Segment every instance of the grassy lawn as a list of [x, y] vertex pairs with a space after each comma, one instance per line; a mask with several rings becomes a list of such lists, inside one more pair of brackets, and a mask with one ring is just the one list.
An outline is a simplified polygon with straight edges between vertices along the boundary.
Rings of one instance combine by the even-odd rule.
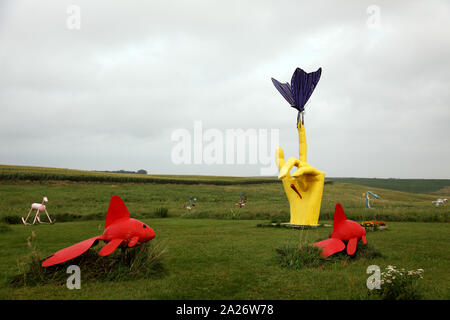
[[308, 268], [297, 270], [282, 268], [277, 260], [276, 248], [284, 244], [311, 241], [328, 236], [332, 228], [324, 227], [312, 230], [295, 230], [275, 228], [257, 228], [256, 224], [262, 221], [166, 218], [143, 220], [155, 229], [158, 237], [153, 240], [161, 242], [168, 248], [165, 254], [166, 273], [162, 278], [115, 282], [82, 282], [82, 290], [68, 290], [63, 283], [56, 285], [31, 286], [19, 288], [12, 288], [5, 284], [8, 277], [17, 273], [17, 263], [27, 255], [26, 239], [34, 230], [40, 251], [45, 256], [59, 249], [102, 232], [104, 222], [97, 221], [75, 222], [27, 227], [20, 225], [12, 226], [12, 231], [0, 233], [0, 243], [2, 247], [0, 298], [5, 299], [358, 299], [365, 296], [366, 267], [374, 263], [382, 267], [389, 265], [414, 269], [421, 268], [425, 270], [423, 282], [425, 288], [424, 295], [426, 299], [450, 299], [449, 258], [450, 225], [446, 223], [414, 223], [390, 222], [388, 230], [367, 233], [368, 242], [384, 255], [372, 260], [339, 261], [316, 268]]
[[[284, 228], [258, 228], [259, 223], [289, 220], [289, 206], [280, 181], [272, 180], [259, 183], [251, 178], [150, 176], [161, 180], [136, 181], [132, 182], [116, 174], [92, 173], [104, 178], [82, 178], [91, 173], [70, 171], [66, 175], [77, 178], [65, 180], [61, 169], [0, 166], [0, 195], [2, 202], [0, 221], [25, 216], [31, 203], [40, 201], [44, 195], [48, 197], [47, 210], [57, 221], [55, 225], [24, 226], [20, 224], [0, 224], [0, 244], [2, 251], [0, 262], [0, 299], [362, 299], [366, 298], [366, 267], [375, 264], [383, 268], [390, 265], [408, 269], [424, 269], [424, 299], [450, 299], [448, 266], [450, 258], [450, 210], [448, 206], [434, 207], [430, 202], [440, 197], [448, 197], [450, 189], [441, 183], [425, 182], [421, 193], [411, 193], [395, 190], [387, 186], [369, 188], [380, 196], [373, 204], [374, 210], [366, 209], [363, 194], [369, 189], [364, 185], [336, 181], [325, 185], [319, 222], [331, 224], [336, 202], [341, 202], [349, 218], [357, 221], [379, 219], [387, 221], [388, 230], [367, 233], [368, 243], [383, 255], [373, 259], [363, 258], [351, 260], [337, 259], [317, 267], [306, 267], [298, 270], [283, 268], [278, 260], [277, 248], [291, 244], [304, 244], [328, 237], [331, 227], [303, 230], [292, 230]], [[65, 282], [23, 287], [12, 287], [7, 280], [19, 273], [19, 268], [30, 253], [26, 239], [34, 232], [36, 242], [43, 258], [60, 249], [102, 233], [105, 216], [111, 195], [119, 195], [125, 202], [132, 216], [149, 224], [158, 234], [153, 241], [166, 247], [164, 258], [165, 274], [155, 277], [124, 281], [82, 281], [82, 290], [67, 290]], [[189, 196], [197, 197], [196, 207], [190, 214], [181, 207]], [[248, 200], [246, 206], [240, 209], [235, 205], [241, 192], [245, 192]], [[169, 218], [157, 218], [154, 212], [158, 208], [168, 208]], [[36, 181], [26, 180], [28, 169], [41, 180]], [[184, 183], [173, 183], [181, 179]]]

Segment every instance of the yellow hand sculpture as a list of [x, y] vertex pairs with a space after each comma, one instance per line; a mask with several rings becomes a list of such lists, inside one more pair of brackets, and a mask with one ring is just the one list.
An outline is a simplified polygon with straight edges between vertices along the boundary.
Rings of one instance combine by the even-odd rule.
[[[278, 178], [282, 180], [283, 186], [290, 205], [290, 223], [297, 225], [317, 225], [319, 217], [325, 177], [325, 173], [309, 165], [306, 160], [307, 150], [305, 127], [300, 120], [297, 126], [299, 135], [299, 159], [291, 157], [286, 163], [284, 159], [284, 153], [281, 147], [277, 147], [276, 156], [279, 172]], [[294, 165], [298, 168], [291, 176], [290, 171]]]

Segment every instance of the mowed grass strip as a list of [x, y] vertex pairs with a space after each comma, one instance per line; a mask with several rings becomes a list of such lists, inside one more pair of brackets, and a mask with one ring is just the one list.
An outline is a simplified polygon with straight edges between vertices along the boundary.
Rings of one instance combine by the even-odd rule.
[[163, 278], [113, 282], [83, 281], [81, 290], [68, 290], [63, 282], [59, 284], [14, 288], [6, 285], [7, 279], [17, 273], [18, 265], [28, 254], [27, 239], [33, 231], [36, 235], [35, 239], [43, 255], [48, 255], [62, 248], [101, 233], [104, 227], [101, 222], [89, 221], [27, 227], [20, 225], [11, 226], [12, 231], [0, 234], [0, 244], [3, 248], [0, 263], [1, 283], [0, 298], [5, 299], [358, 299], [366, 297], [366, 268], [373, 263], [383, 268], [388, 265], [413, 269], [421, 268], [425, 270], [423, 282], [425, 299], [449, 299], [449, 285], [450, 281], [448, 270], [449, 255], [450, 225], [446, 223], [390, 223], [388, 230], [367, 233], [368, 243], [382, 253], [383, 257], [372, 259], [340, 260], [319, 267], [296, 270], [282, 267], [278, 260], [276, 249], [283, 245], [311, 242], [328, 236], [332, 229], [325, 227], [303, 231], [280, 228], [257, 228], [256, 224], [263, 221], [164, 218], [143, 220], [157, 232], [155, 240], [162, 242], [166, 247], [164, 263], [167, 273]]

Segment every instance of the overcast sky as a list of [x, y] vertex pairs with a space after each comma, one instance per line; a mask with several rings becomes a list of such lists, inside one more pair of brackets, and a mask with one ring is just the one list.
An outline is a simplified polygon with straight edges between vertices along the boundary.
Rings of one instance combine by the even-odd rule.
[[173, 164], [171, 153], [176, 143], [170, 139], [175, 130], [184, 128], [193, 133], [194, 121], [201, 121], [204, 130], [217, 129], [225, 134], [227, 129], [279, 129], [279, 142], [287, 157], [298, 156], [298, 138], [295, 126], [297, 114], [273, 87], [271, 77], [288, 82], [297, 66], [310, 73], [322, 67], [322, 77], [306, 108], [305, 121], [308, 146], [308, 163], [334, 177], [450, 178], [450, 1], [445, 1], [221, 1], [91, 1], [41, 1], [1, 0], [0, 8], [0, 164], [30, 165], [93, 170], [146, 169], [149, 173], [254, 176], [260, 174], [261, 164]]

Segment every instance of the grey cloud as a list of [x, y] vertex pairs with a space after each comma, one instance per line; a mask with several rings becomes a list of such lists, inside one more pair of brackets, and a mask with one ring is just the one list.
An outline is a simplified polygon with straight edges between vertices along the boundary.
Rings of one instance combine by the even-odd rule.
[[[296, 66], [310, 71], [323, 67], [322, 78], [306, 109], [309, 162], [332, 176], [450, 178], [449, 122], [450, 48], [450, 5], [445, 1], [424, 2], [420, 1], [376, 1], [380, 9], [381, 29], [374, 30], [366, 26], [368, 1], [354, 1], [343, 4], [330, 1], [303, 2], [293, 1], [126, 1], [3, 1], [0, 7], [0, 110], [1, 114], [0, 141], [0, 163], [46, 165], [87, 169], [145, 169], [155, 173], [178, 173], [248, 175], [259, 175], [259, 166], [244, 165], [176, 166], [170, 162], [171, 132], [178, 128], [192, 129], [194, 120], [202, 120], [205, 128], [275, 128], [280, 129], [280, 142], [287, 156], [297, 156], [296, 113], [273, 88], [270, 77], [287, 82]], [[73, 3], [81, 8], [81, 29], [73, 32], [66, 27], [67, 7]]]

